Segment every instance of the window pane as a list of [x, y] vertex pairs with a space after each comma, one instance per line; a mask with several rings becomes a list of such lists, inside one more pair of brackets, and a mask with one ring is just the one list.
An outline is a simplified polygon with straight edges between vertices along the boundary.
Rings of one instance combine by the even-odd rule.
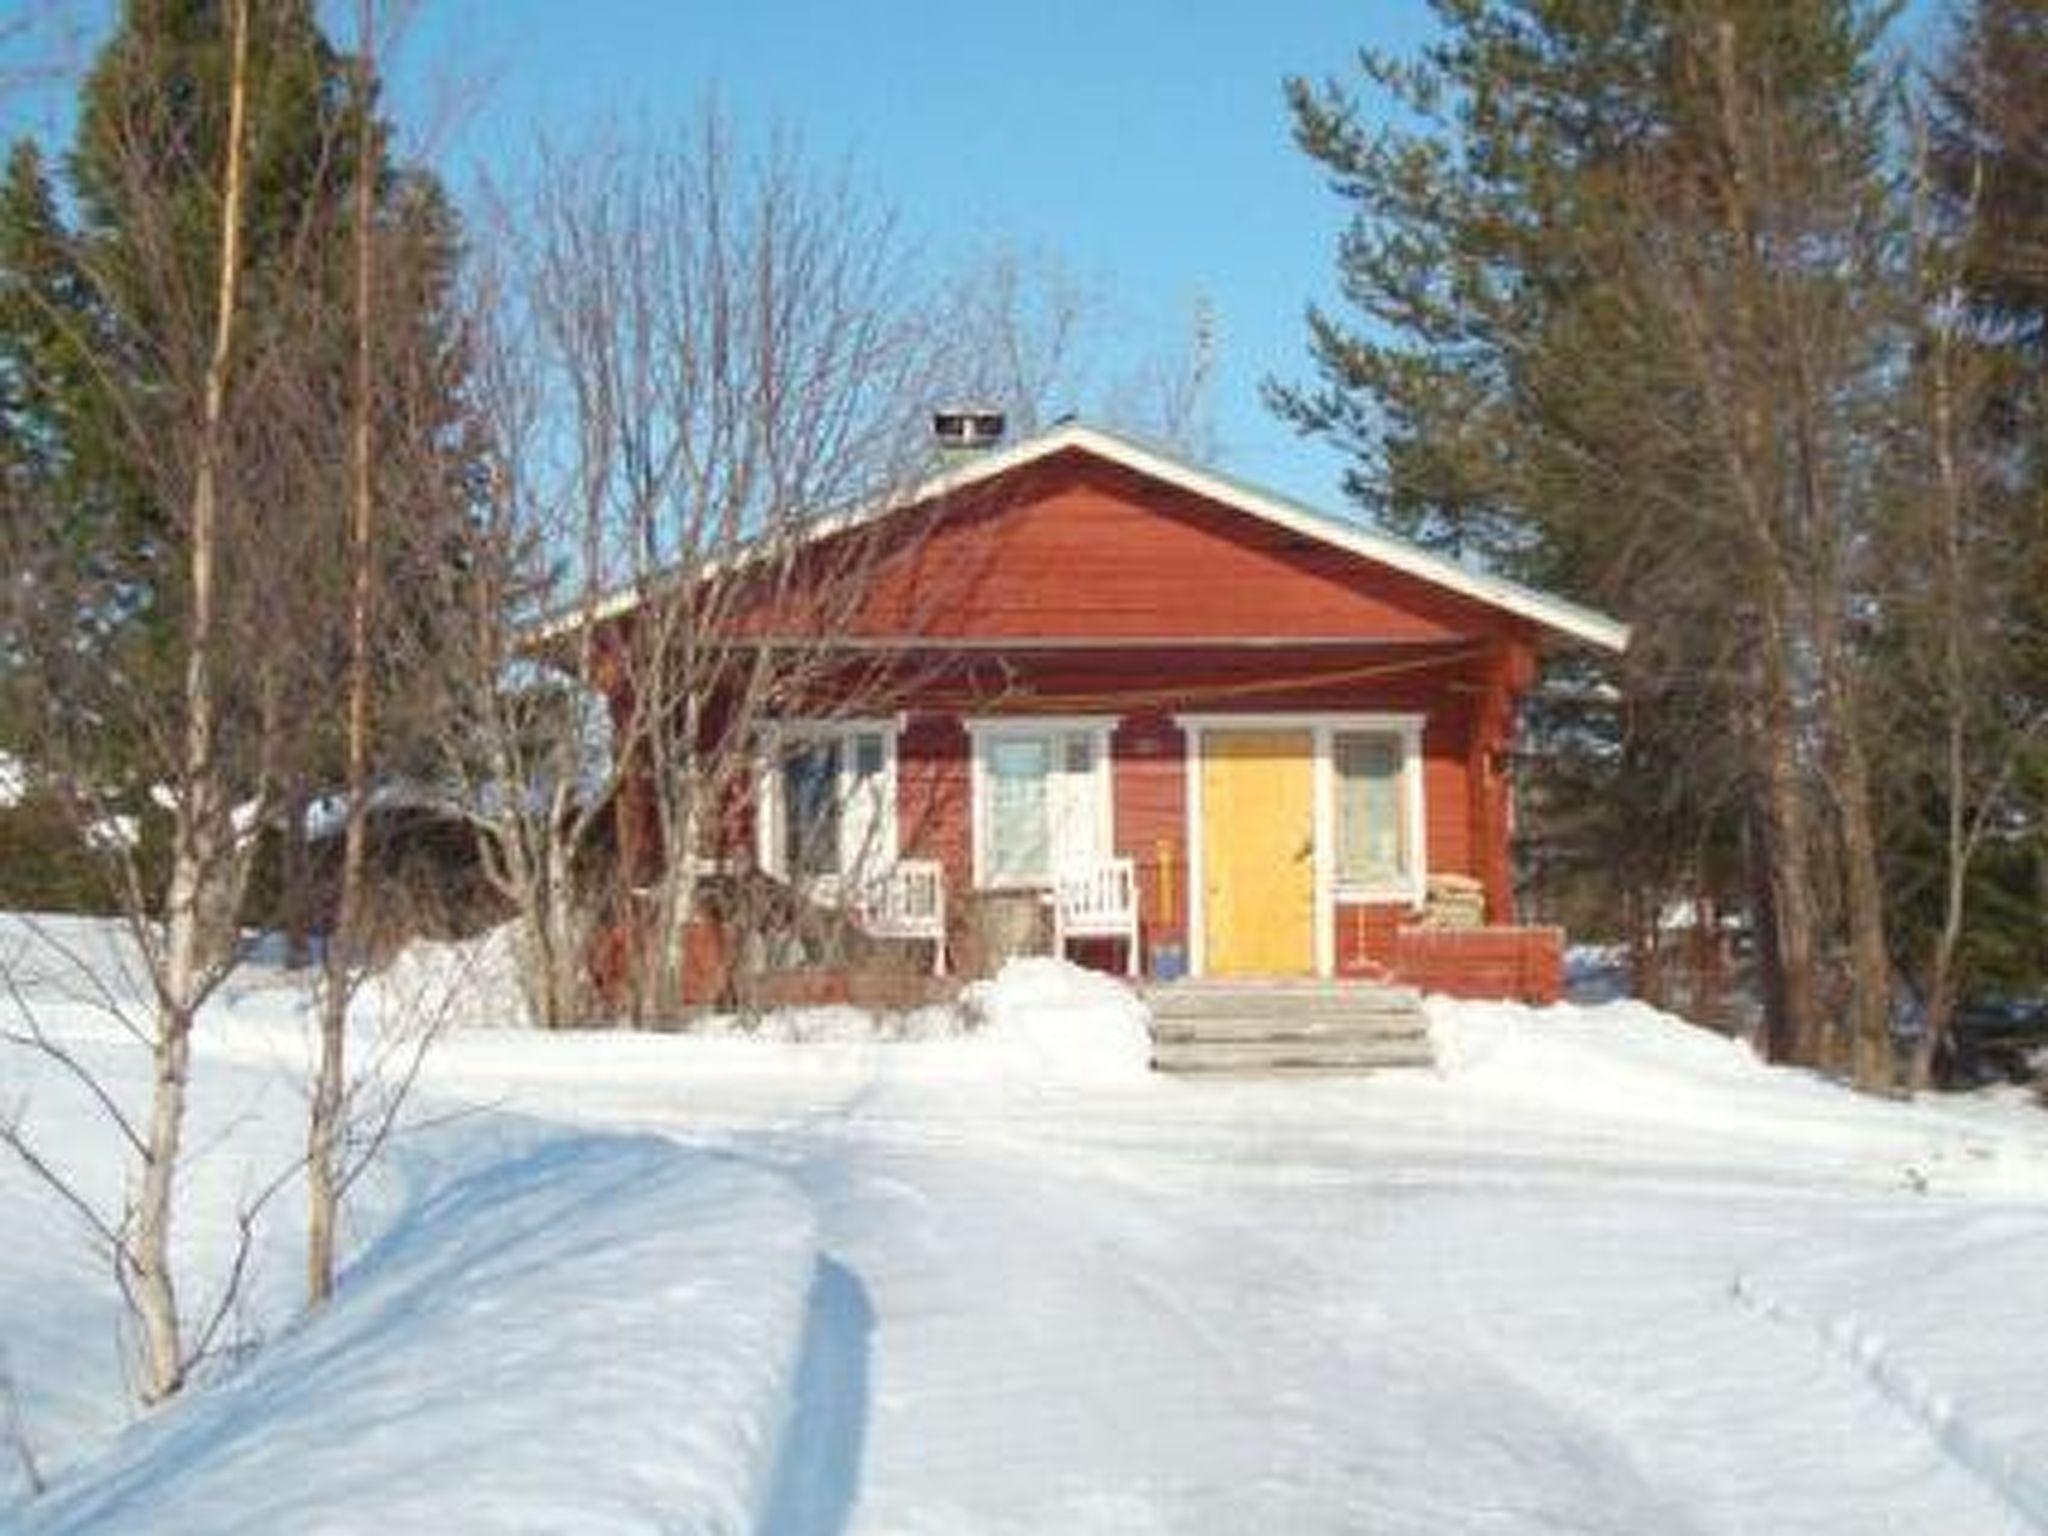
[[855, 776], [865, 782], [879, 777], [883, 771], [885, 756], [884, 741], [880, 733], [859, 733], [855, 738]]
[[987, 771], [987, 824], [984, 837], [990, 879], [1026, 880], [1047, 878], [1050, 862], [1047, 782], [1051, 765], [1051, 744], [1046, 738], [1005, 736], [990, 739], [985, 756]]
[[1338, 734], [1334, 743], [1336, 780], [1337, 880], [1342, 885], [1382, 885], [1400, 882], [1408, 873], [1402, 786], [1403, 749], [1400, 737], [1388, 734]]
[[840, 800], [837, 783], [837, 743], [819, 742], [792, 749], [783, 759], [784, 868], [791, 879], [838, 873]]

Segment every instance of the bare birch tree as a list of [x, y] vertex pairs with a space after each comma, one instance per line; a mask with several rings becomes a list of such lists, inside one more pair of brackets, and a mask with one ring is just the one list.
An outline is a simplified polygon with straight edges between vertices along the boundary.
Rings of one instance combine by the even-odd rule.
[[344, 1179], [340, 1146], [347, 1075], [346, 1053], [350, 976], [362, 923], [365, 843], [371, 772], [372, 628], [377, 579], [377, 503], [373, 465], [375, 446], [374, 296], [376, 281], [376, 126], [371, 108], [378, 50], [374, 0], [359, 0], [354, 81], [359, 107], [354, 132], [354, 198], [350, 247], [352, 341], [348, 473], [348, 578], [344, 744], [345, 819], [335, 932], [327, 948], [320, 993], [319, 1048], [308, 1117], [308, 1298], [315, 1306], [331, 1296], [335, 1278], [337, 1230]]
[[[178, 1392], [194, 1360], [174, 1273], [172, 1235], [196, 1014], [233, 961], [239, 905], [269, 787], [275, 744], [275, 694], [266, 675], [235, 681], [229, 651], [243, 600], [235, 585], [245, 569], [231, 548], [255, 477], [239, 446], [236, 398], [251, 367], [243, 338], [250, 13], [245, 0], [230, 11], [223, 157], [213, 170], [220, 222], [205, 266], [181, 261], [173, 214], [140, 150], [117, 157], [130, 214], [128, 252], [156, 262], [164, 324], [154, 333], [162, 394], [123, 394], [115, 401], [139, 482], [178, 532], [179, 584], [175, 632], [161, 672], [137, 678], [146, 698], [106, 676], [78, 679], [61, 656], [77, 627], [101, 617], [93, 573], [68, 563], [59, 508], [32, 503], [15, 509], [13, 553], [30, 579], [13, 589], [20, 645], [14, 680], [36, 694], [31, 712], [44, 723], [31, 749], [39, 771], [55, 779], [87, 825], [122, 826], [82, 736], [111, 727], [133, 732], [153, 749], [154, 793], [169, 815], [162, 887], [154, 889], [131, 836], [103, 837], [130, 934], [144, 959], [154, 1005], [145, 1036], [155, 1066], [147, 1112], [133, 1119], [102, 1090], [95, 1092], [133, 1154], [133, 1178], [122, 1210], [96, 1213], [68, 1190], [104, 1241], [139, 1330], [140, 1394], [151, 1403]], [[31, 1025], [20, 1040], [69, 1065], [74, 1059]], [[154, 693], [153, 678], [175, 684], [171, 700]], [[31, 1166], [48, 1171], [16, 1137]], [[138, 120], [160, 104], [136, 103]]]
[[[502, 601], [562, 615], [525, 653], [557, 670], [505, 687], [521, 639], [499, 614], [484, 615], [461, 716], [478, 728], [454, 758], [490, 826], [495, 879], [519, 916], [530, 1001], [544, 1022], [565, 1023], [589, 1013], [588, 946], [597, 905], [631, 942], [631, 1009], [643, 1018], [677, 1006], [700, 873], [732, 798], [760, 770], [759, 724], [781, 711], [854, 713], [877, 698], [878, 669], [832, 647], [879, 542], [853, 537], [838, 543], [829, 581], [799, 573], [799, 553], [824, 520], [901, 488], [931, 467], [924, 421], [945, 388], [951, 337], [925, 309], [890, 220], [840, 182], [812, 174], [786, 144], [746, 157], [710, 113], [677, 149], [544, 153], [535, 187], [505, 229], [513, 260], [491, 293], [491, 515]], [[590, 884], [600, 837], [615, 838], [618, 882], [608, 891]], [[775, 613], [775, 633], [742, 634], [749, 615]], [[599, 690], [614, 706], [593, 731], [594, 698]]]
[[[10, 718], [25, 723], [24, 758], [105, 862], [110, 894], [148, 973], [149, 1019], [114, 999], [107, 1006], [155, 1058], [153, 1102], [140, 1118], [88, 1081], [62, 1042], [28, 1017], [19, 1036], [92, 1088], [136, 1166], [123, 1206], [92, 1215], [139, 1325], [142, 1395], [152, 1402], [174, 1393], [217, 1339], [241, 1270], [237, 1259], [221, 1300], [194, 1324], [181, 1313], [170, 1241], [194, 1028], [203, 1004], [240, 959], [240, 923], [261, 833], [276, 821], [280, 782], [316, 759], [331, 716], [326, 674], [338, 615], [331, 558], [339, 496], [344, 305], [335, 310], [335, 244], [344, 221], [349, 103], [295, 92], [332, 60], [307, 13], [240, 2], [216, 16], [176, 18], [188, 31], [169, 38], [139, 21], [110, 42], [83, 129], [92, 142], [88, 231], [48, 235], [55, 280], [15, 295], [77, 382], [74, 398], [45, 401], [58, 450], [6, 477]], [[225, 62], [213, 97], [192, 84], [193, 60], [218, 45]], [[302, 1170], [295, 1162], [269, 1188], [280, 1188]], [[336, 1101], [323, 1081], [315, 1105]]]

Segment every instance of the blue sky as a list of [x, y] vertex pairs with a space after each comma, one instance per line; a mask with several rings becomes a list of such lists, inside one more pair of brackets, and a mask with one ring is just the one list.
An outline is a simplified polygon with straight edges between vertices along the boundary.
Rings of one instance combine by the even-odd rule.
[[[1182, 350], [1198, 299], [1216, 318], [1217, 370], [1213, 401], [1220, 467], [1335, 512], [1340, 460], [1320, 444], [1299, 440], [1259, 402], [1260, 380], [1308, 376], [1303, 315], [1310, 300], [1330, 300], [1344, 207], [1290, 140], [1280, 86], [1288, 73], [1347, 76], [1361, 43], [1411, 52], [1431, 31], [1425, 0], [1034, 0], [1019, 5], [942, 6], [883, 0], [422, 0], [398, 57], [397, 105], [459, 187], [476, 165], [513, 177], [540, 132], [571, 139], [596, 124], [655, 131], [687, 119], [712, 91], [744, 131], [794, 130], [815, 162], [847, 166], [941, 260], [999, 246], [1053, 259], [1100, 297], [1090, 383]], [[338, 40], [351, 37], [353, 3], [323, 0]], [[1914, 0], [1908, 14], [1923, 26], [1934, 0]]]
[[427, 120], [452, 74], [460, 126], [440, 151], [446, 159], [514, 166], [537, 127], [570, 135], [593, 119], [654, 128], [686, 118], [709, 89], [747, 130], [792, 128], [814, 160], [849, 163], [861, 183], [896, 207], [907, 229], [942, 255], [1001, 245], [1052, 257], [1100, 297], [1093, 373], [1110, 376], [1183, 348], [1198, 298], [1213, 310], [1218, 345], [1214, 408], [1220, 463], [1236, 473], [1336, 511], [1338, 459], [1316, 444], [1299, 442], [1258, 400], [1261, 377], [1305, 375], [1303, 309], [1331, 288], [1342, 207], [1290, 141], [1280, 87], [1285, 74], [1345, 72], [1359, 43], [1409, 47], [1427, 34], [1422, 0], [1093, 0], [1034, 0], [1026, 5], [945, 7], [894, 0], [764, 0], [750, 4], [681, 0], [443, 0], [429, 5], [407, 39], [408, 94]]
[[[745, 129], [792, 128], [815, 159], [842, 161], [943, 256], [1000, 245], [1050, 255], [1101, 296], [1091, 382], [1183, 351], [1198, 298], [1216, 317], [1217, 373], [1213, 396], [1219, 467], [1336, 513], [1341, 459], [1319, 443], [1300, 440], [1259, 401], [1262, 378], [1306, 379], [1305, 308], [1334, 296], [1335, 249], [1346, 208], [1290, 140], [1281, 84], [1288, 74], [1350, 77], [1360, 44], [1412, 53], [1433, 31], [1425, 0], [1049, 0], [944, 6], [900, 0], [426, 0], [405, 51], [417, 70], [460, 81], [473, 105], [448, 150], [454, 158], [513, 165], [538, 128], [572, 134], [593, 119], [654, 128], [685, 118], [711, 90]], [[1932, 0], [1911, 0], [1909, 32], [1936, 8]]]

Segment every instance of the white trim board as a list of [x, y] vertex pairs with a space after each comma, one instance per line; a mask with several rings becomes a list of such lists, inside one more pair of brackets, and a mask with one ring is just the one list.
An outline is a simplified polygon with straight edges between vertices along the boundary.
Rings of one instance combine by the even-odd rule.
[[[1071, 423], [1004, 449], [988, 451], [935, 475], [903, 493], [816, 520], [802, 536], [803, 544], [823, 540], [867, 525], [893, 513], [963, 491], [1060, 452], [1076, 450], [1220, 504], [1297, 535], [1352, 554], [1536, 624], [1555, 633], [1604, 650], [1620, 652], [1629, 644], [1629, 627], [1607, 615], [1495, 575], [1476, 571], [1392, 535], [1329, 517], [1282, 496], [1185, 461], [1100, 428]], [[633, 610], [649, 593], [647, 584], [614, 592], [536, 623], [525, 639], [535, 646]], [[743, 555], [725, 562], [708, 562], [698, 575], [707, 580], [751, 562]]]
[[[1427, 889], [1428, 859], [1423, 715], [1414, 713], [1301, 713], [1185, 714], [1173, 717], [1184, 736], [1189, 975], [1197, 978], [1207, 975], [1205, 891], [1204, 809], [1202, 792], [1203, 738], [1208, 731], [1285, 731], [1307, 733], [1311, 742], [1312, 951], [1315, 973], [1325, 978], [1335, 975], [1336, 909], [1339, 901], [1397, 903], [1420, 907]], [[1381, 889], [1340, 888], [1335, 881], [1335, 799], [1332, 738], [1353, 731], [1395, 734], [1403, 742], [1403, 813], [1412, 856], [1408, 879], [1400, 886]]]

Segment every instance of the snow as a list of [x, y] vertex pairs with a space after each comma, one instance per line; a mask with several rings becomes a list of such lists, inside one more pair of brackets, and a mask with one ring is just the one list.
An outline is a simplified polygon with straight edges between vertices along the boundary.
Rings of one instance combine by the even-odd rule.
[[[1766, 1066], [1746, 1044], [1632, 1001], [1591, 1008], [1530, 1009], [1508, 1004], [1455, 1003], [1430, 999], [1431, 1031], [1441, 1070], [1457, 1079], [1461, 1106], [1469, 1113], [1484, 1108], [1498, 1124], [1522, 1123], [1532, 1137], [1551, 1127], [1575, 1125], [1590, 1133], [1607, 1126], [1640, 1142], [1638, 1154], [1826, 1168], [1841, 1177], [1889, 1179], [1910, 1190], [2036, 1196], [2048, 1193], [2048, 1140], [2005, 1135], [1997, 1112], [1956, 1113], [1955, 1102], [1935, 1098], [1897, 1106], [1856, 1099], [1834, 1082]], [[2048, 1133], [2048, 1119], [2023, 1111], [2021, 1122]]]
[[561, 1134], [512, 1139], [479, 1158], [474, 1137], [352, 1266], [332, 1311], [273, 1339], [244, 1370], [124, 1434], [93, 1466], [29, 1508], [21, 1532], [144, 1530], [201, 1536], [224, 1529], [316, 1531], [744, 1530], [767, 1499], [817, 1261], [808, 1207], [778, 1172], [687, 1151], [658, 1137]]
[[405, 946], [384, 969], [366, 980], [358, 1005], [374, 1019], [407, 1018], [438, 1028], [483, 1028], [526, 1025], [531, 1021], [519, 984], [515, 925], [507, 922], [470, 941], [415, 940]]
[[[0, 1246], [0, 1331], [51, 1493], [0, 1514], [6, 1530], [1025, 1532], [1999, 1532], [2048, 1529], [2048, 1334], [2038, 1326], [2039, 1275], [2048, 1271], [2048, 1116], [2014, 1092], [1887, 1103], [1760, 1063], [1743, 1047], [1631, 1002], [1541, 1010], [1430, 1001], [1439, 1070], [1292, 1082], [1170, 1080], [1146, 1073], [1142, 1011], [1119, 984], [1051, 961], [1018, 961], [959, 1010], [880, 1023], [837, 1009], [667, 1036], [513, 1029], [485, 980], [428, 1061], [412, 1131], [355, 1202], [342, 1292], [321, 1316], [295, 1317], [296, 1210], [264, 1228], [248, 1322], [266, 1341], [162, 1411], [123, 1428], [109, 1286], [45, 1196], [13, 1168], [0, 1169], [0, 1230], [42, 1236]], [[223, 1253], [237, 1194], [296, 1143], [306, 1028], [303, 996], [258, 966], [239, 976], [202, 1023], [190, 1205], [180, 1227], [194, 1275]], [[119, 1187], [81, 1098], [49, 1070], [0, 1053], [0, 1090], [103, 1194]], [[146, 1062], [50, 967], [25, 988], [126, 1095], [146, 1086]], [[63, 939], [104, 973], [123, 945], [78, 924]], [[423, 971], [487, 979], [490, 965], [452, 950]]]
[[1015, 1075], [1071, 1085], [1126, 1083], [1144, 1078], [1149, 1069], [1150, 1043], [1144, 1008], [1126, 988], [1113, 980], [1047, 957], [1010, 960], [995, 980], [969, 988], [962, 1001], [969, 1011], [985, 1019], [988, 1039]]
[[28, 791], [28, 775], [26, 766], [19, 757], [0, 749], [0, 810], [17, 808], [26, 798]]
[[92, 820], [85, 825], [84, 834], [87, 844], [96, 851], [114, 853], [134, 849], [140, 842], [140, 821], [135, 815], [123, 813], [114, 813]]

